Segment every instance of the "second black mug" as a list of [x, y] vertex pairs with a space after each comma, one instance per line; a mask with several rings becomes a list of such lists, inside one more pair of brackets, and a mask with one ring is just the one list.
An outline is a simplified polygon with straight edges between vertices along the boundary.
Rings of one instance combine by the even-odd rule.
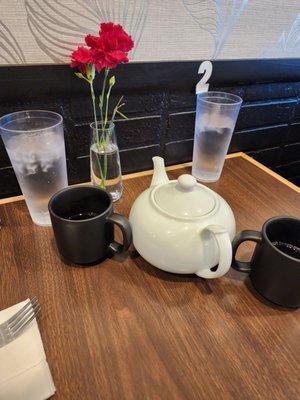
[[[265, 222], [261, 232], [257, 231], [247, 230], [240, 232], [234, 239], [232, 244], [233, 248], [233, 268], [242, 272], [249, 272], [251, 281], [254, 287], [263, 297], [276, 304], [286, 307], [295, 308], [300, 307], [300, 220], [292, 217], [274, 217]], [[252, 241], [257, 242], [254, 253], [250, 262], [241, 262], [236, 259], [236, 253], [239, 246], [243, 241]]]
[[[132, 241], [132, 237], [131, 228], [128, 220], [123, 216], [113, 212], [113, 204], [111, 196], [104, 190], [91, 186], [76, 186], [64, 189], [53, 195], [49, 202], [49, 210], [53, 229], [58, 251], [63, 259], [78, 264], [91, 264], [100, 261], [113, 254], [125, 252], [129, 247]], [[123, 245], [114, 240], [114, 224], [119, 227], [123, 236]]]

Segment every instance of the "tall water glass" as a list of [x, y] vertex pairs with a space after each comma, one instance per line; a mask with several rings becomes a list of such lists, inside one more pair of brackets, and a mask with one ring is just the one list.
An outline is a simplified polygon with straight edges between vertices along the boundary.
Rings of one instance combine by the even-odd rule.
[[48, 211], [48, 201], [53, 194], [64, 187], [68, 186], [63, 125], [63, 118], [58, 113], [47, 111], [21, 111], [6, 115], [0, 118], [0, 129], [1, 135], [24, 197], [31, 216], [34, 223], [38, 225], [51, 225], [50, 218]]
[[195, 128], [193, 157], [192, 170], [193, 176], [198, 180], [206, 182], [216, 182], [220, 177], [233, 132], [242, 102], [242, 100], [239, 96], [222, 92], [208, 92], [206, 93], [201, 93], [197, 95], [197, 102]]

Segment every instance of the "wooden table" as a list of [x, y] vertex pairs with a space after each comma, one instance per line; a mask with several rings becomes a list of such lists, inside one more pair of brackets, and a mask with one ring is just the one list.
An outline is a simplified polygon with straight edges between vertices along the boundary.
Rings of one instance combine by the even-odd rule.
[[[42, 306], [39, 324], [48, 360], [57, 389], [54, 399], [68, 400], [127, 399], [187, 400], [198, 399], [282, 399], [295, 400], [300, 398], [300, 311], [281, 309], [266, 302], [254, 292], [246, 275], [232, 270], [224, 277], [209, 281], [193, 276], [181, 276], [165, 273], [151, 266], [132, 250], [125, 259], [108, 260], [95, 267], [82, 268], [63, 264], [57, 256], [51, 229], [36, 226], [31, 222], [24, 201], [2, 201], [0, 212], [3, 224], [0, 234], [0, 309], [5, 308], [28, 297], [37, 296]], [[300, 217], [300, 202], [299, 189], [243, 154], [227, 159], [221, 181], [209, 185], [228, 201], [234, 211], [238, 229], [259, 229], [265, 220], [274, 215], [287, 214]], [[150, 184], [150, 172], [125, 177], [125, 193], [115, 209], [127, 215], [136, 196]], [[169, 177], [174, 178], [190, 169], [185, 166], [169, 170]], [[249, 257], [251, 246], [244, 247], [240, 255]]]

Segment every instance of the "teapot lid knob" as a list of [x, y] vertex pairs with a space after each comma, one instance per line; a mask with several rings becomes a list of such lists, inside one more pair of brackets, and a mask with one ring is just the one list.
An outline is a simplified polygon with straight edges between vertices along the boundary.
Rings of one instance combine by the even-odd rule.
[[192, 190], [195, 186], [197, 183], [196, 179], [191, 175], [187, 174], [183, 174], [178, 178], [178, 182], [181, 188], [187, 191]]

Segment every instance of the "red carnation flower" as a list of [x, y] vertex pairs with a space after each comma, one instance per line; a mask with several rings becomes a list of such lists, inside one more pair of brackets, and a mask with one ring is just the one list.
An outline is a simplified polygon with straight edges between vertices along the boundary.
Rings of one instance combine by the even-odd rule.
[[80, 46], [72, 53], [71, 58], [71, 67], [74, 68], [78, 68], [81, 73], [85, 74], [86, 72], [86, 65], [93, 62], [92, 54], [91, 50], [85, 47], [81, 46]]
[[131, 37], [123, 29], [121, 25], [116, 25], [111, 22], [107, 23], [102, 23], [100, 26], [99, 36], [87, 35], [85, 39], [86, 44], [91, 48], [92, 59], [98, 72], [105, 68], [113, 69], [119, 64], [128, 62], [128, 52], [134, 47], [134, 43]]
[[105, 55], [100, 45], [99, 46], [91, 49], [93, 63], [95, 66], [97, 72], [99, 72], [106, 67], [105, 60]]
[[134, 47], [134, 43], [130, 35], [125, 32], [121, 25], [116, 25], [111, 22], [106, 23], [102, 23], [100, 26], [100, 30], [99, 34], [103, 41], [104, 45], [106, 51], [121, 51], [127, 53]]
[[99, 47], [101, 41], [99, 36], [95, 36], [90, 34], [88, 35], [86, 35], [85, 40], [86, 45], [92, 48], [97, 47]]
[[[113, 124], [117, 114], [121, 115], [124, 119], [126, 116], [119, 111], [124, 105], [122, 98], [117, 102], [112, 111], [109, 106], [109, 100], [112, 88], [115, 84], [115, 76], [109, 76], [110, 69], [115, 68], [118, 64], [128, 62], [128, 52], [133, 48], [134, 43], [130, 35], [125, 32], [121, 25], [116, 25], [111, 22], [100, 24], [99, 36], [90, 35], [86, 35], [85, 42], [87, 47], [80, 46], [71, 54], [71, 68], [78, 68], [81, 73], [76, 72], [75, 75], [79, 78], [87, 82], [90, 87], [90, 91], [93, 110], [93, 114], [98, 137], [96, 141], [97, 148], [106, 150], [109, 138], [104, 132], [105, 129]], [[94, 84], [96, 73], [104, 70], [104, 78], [100, 97], [95, 95]], [[107, 166], [106, 161], [102, 162], [98, 159], [101, 178], [100, 187], [106, 188]], [[97, 106], [99, 106], [101, 119], [98, 125]]]
[[101, 71], [103, 68], [107, 68], [111, 69], [115, 68], [118, 64], [128, 62], [128, 59], [127, 54], [121, 51], [116, 50], [112, 51], [106, 51], [102, 49], [104, 48], [96, 47], [98, 48], [91, 49], [91, 51], [93, 55], [93, 62], [95, 65], [97, 72]]

